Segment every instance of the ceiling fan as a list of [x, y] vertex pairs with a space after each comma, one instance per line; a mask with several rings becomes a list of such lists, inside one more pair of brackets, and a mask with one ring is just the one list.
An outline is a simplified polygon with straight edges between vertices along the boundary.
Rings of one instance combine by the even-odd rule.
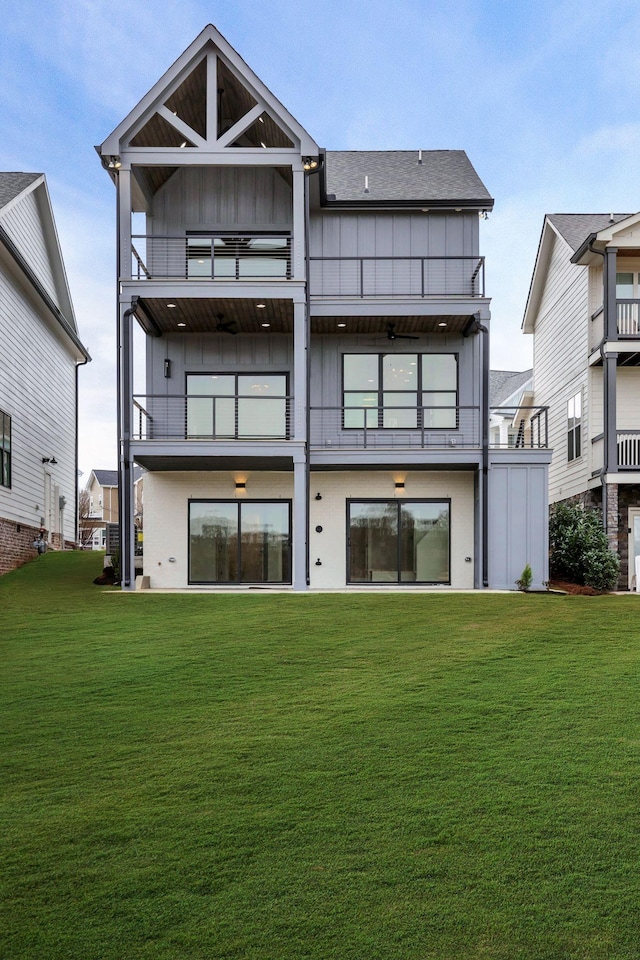
[[218, 322], [215, 328], [217, 332], [224, 332], [233, 335], [237, 335], [238, 331], [236, 328], [236, 321], [232, 319], [225, 322], [224, 318], [224, 314], [217, 314], [216, 318]]
[[[388, 322], [386, 326], [386, 339], [392, 341], [396, 339], [414, 339], [412, 340], [420, 339], [418, 336], [414, 335], [395, 333], [395, 322]], [[382, 337], [379, 337], [375, 339], [382, 339]]]

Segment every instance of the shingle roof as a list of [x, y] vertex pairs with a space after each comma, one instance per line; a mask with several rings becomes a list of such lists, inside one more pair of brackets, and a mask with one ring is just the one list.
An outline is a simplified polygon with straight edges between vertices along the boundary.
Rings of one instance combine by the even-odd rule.
[[606, 228], [613, 223], [617, 223], [633, 215], [628, 213], [622, 214], [548, 214], [547, 218], [575, 251], [579, 248], [590, 235]]
[[[415, 202], [434, 203], [478, 201], [484, 207], [491, 208], [493, 200], [471, 164], [465, 152], [461, 150], [423, 150], [420, 164], [418, 150], [408, 151], [326, 151], [324, 173], [327, 199], [339, 202]], [[368, 178], [368, 192], [365, 194], [365, 177]]]
[[490, 370], [490, 406], [499, 406], [511, 396], [518, 388], [523, 386], [532, 377], [532, 369], [528, 369], [520, 372], [512, 371]]
[[[93, 472], [100, 486], [107, 487], [118, 487], [118, 470], [95, 470], [94, 468]], [[138, 480], [142, 475], [143, 471], [142, 468], [136, 465], [134, 468], [134, 480]]]
[[4, 172], [0, 172], [0, 209], [12, 200], [37, 179], [41, 177], [42, 173]]

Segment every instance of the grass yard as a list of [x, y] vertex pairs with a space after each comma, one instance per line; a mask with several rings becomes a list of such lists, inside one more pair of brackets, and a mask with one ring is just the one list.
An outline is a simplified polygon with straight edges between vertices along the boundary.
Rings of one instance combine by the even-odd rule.
[[4, 960], [263, 960], [632, 960], [640, 959], [640, 597], [556, 597], [513, 595], [116, 595], [93, 585], [101, 554], [48, 554], [0, 581], [0, 817], [3, 852], [0, 869], [0, 957]]

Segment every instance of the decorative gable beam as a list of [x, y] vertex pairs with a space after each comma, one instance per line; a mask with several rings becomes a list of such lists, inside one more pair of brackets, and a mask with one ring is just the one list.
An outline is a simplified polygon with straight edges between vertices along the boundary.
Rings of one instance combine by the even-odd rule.
[[217, 146], [220, 150], [232, 143], [253, 124], [264, 111], [264, 105], [258, 103], [243, 117], [238, 121], [217, 140]]
[[207, 141], [203, 138], [177, 115], [171, 112], [165, 105], [160, 105], [156, 112], [166, 120], [173, 128], [196, 146], [203, 147], [207, 147]]

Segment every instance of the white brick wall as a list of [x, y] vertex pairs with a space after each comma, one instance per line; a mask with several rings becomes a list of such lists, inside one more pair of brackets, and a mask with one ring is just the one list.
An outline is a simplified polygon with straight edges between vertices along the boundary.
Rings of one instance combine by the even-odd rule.
[[[451, 498], [451, 566], [452, 588], [473, 589], [474, 562], [466, 562], [465, 557], [474, 557], [474, 485], [472, 472], [449, 472], [380, 470], [376, 471], [314, 472], [311, 477], [310, 506], [310, 565], [311, 587], [317, 589], [345, 588], [346, 582], [346, 502], [348, 498], [392, 498], [395, 492], [395, 479], [405, 479], [405, 498]], [[234, 474], [228, 471], [221, 472], [148, 473], [145, 478], [145, 516], [144, 571], [150, 578], [151, 588], [188, 588], [188, 499], [234, 499], [236, 494]], [[246, 475], [246, 498], [251, 499], [293, 499], [293, 473], [250, 473]], [[320, 534], [315, 529], [317, 525], [324, 527]], [[321, 566], [316, 566], [316, 559], [321, 559]], [[322, 500], [314, 499], [319, 491]]]

